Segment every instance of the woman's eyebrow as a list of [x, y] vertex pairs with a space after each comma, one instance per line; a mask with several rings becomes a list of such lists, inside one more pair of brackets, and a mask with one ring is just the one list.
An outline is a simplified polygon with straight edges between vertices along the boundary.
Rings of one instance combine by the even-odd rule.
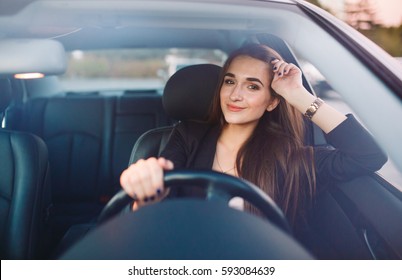
[[[257, 78], [249, 77], [245, 79], [248, 81], [255, 82], [256, 82], [260, 83], [264, 88], [264, 84]], [[224, 75], [225, 77], [228, 76], [234, 78], [235, 78], [235, 75], [232, 73], [229, 72]]]
[[234, 78], [235, 78], [235, 75], [231, 73], [227, 72], [224, 76], [226, 77], [227, 76]]
[[264, 84], [257, 78], [249, 77], [251, 78], [247, 78], [246, 80], [254, 82], [258, 82], [259, 83], [264, 87]]

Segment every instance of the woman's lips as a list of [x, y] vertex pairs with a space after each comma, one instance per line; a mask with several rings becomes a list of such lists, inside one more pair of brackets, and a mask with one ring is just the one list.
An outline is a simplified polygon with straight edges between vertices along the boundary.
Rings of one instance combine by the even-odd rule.
[[244, 109], [244, 108], [233, 105], [228, 104], [227, 106], [228, 110], [234, 112], [238, 112]]

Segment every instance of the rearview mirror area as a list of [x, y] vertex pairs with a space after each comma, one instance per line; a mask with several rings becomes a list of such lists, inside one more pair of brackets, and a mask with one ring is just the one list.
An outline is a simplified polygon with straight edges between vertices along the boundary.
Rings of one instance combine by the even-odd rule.
[[67, 67], [65, 50], [62, 44], [57, 41], [48, 39], [8, 39], [4, 40], [0, 40], [0, 75], [5, 77], [12, 76], [16, 78], [39, 78], [48, 75], [56, 75], [63, 74], [66, 70]]

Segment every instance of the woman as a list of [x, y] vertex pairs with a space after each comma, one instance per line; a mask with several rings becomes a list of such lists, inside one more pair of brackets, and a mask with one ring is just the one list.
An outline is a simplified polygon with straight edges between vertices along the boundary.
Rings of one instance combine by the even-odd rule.
[[[353, 116], [346, 116], [312, 95], [302, 86], [301, 70], [291, 63], [286, 63], [277, 52], [266, 46], [252, 43], [232, 53], [223, 67], [219, 86], [214, 99], [209, 123], [183, 122], [176, 126], [161, 157], [138, 161], [123, 172], [121, 176], [121, 185], [128, 194], [137, 200], [134, 209], [163, 199], [166, 193], [163, 187], [163, 171], [175, 168], [208, 168], [249, 180], [258, 186], [273, 198], [282, 209], [293, 226], [299, 227], [303, 224], [317, 191], [332, 180], [345, 180], [377, 170], [385, 163], [386, 158], [368, 132], [361, 127]], [[321, 149], [304, 146], [303, 115], [312, 121], [324, 131], [328, 140], [336, 149]], [[245, 202], [245, 210], [255, 212], [252, 206]]]

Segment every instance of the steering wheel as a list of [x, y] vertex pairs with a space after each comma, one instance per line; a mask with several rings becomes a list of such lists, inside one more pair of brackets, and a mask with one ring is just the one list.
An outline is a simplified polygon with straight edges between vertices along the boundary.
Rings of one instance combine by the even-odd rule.
[[[87, 231], [84, 236], [62, 254], [59, 258], [69, 260], [223, 260], [312, 259], [311, 254], [287, 232], [289, 227], [281, 211], [270, 198], [255, 186], [245, 181], [232, 176], [210, 171], [186, 171], [178, 171], [166, 172], [164, 180], [167, 187], [171, 188], [193, 186], [204, 188], [206, 192], [206, 199], [210, 201], [188, 197], [181, 199], [167, 199], [161, 203], [157, 203], [140, 209], [132, 213], [122, 213], [98, 226]], [[100, 218], [100, 222], [105, 221], [133, 200], [123, 192], [119, 192], [110, 202], [104, 210]], [[227, 202], [233, 196], [240, 196], [256, 206], [269, 221], [248, 213], [228, 207]]]
[[[165, 186], [169, 188], [174, 188], [186, 186], [196, 186], [206, 190], [206, 200], [219, 201], [227, 204], [232, 197], [240, 197], [246, 200], [256, 207], [268, 220], [289, 234], [291, 229], [282, 211], [270, 197], [256, 186], [248, 181], [229, 175], [218, 172], [207, 170], [176, 170], [165, 172], [164, 177]], [[125, 207], [134, 200], [122, 190], [112, 198], [104, 208], [98, 218], [98, 225], [109, 219], [121, 211]]]

